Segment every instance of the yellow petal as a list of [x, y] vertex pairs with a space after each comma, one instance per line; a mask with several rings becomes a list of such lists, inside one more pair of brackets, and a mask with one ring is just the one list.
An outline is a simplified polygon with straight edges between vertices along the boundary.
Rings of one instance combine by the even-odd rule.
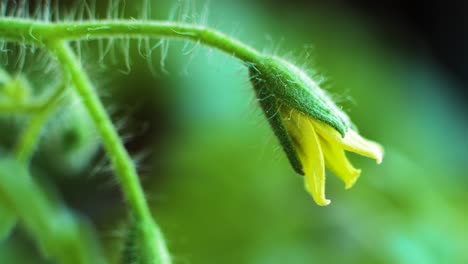
[[289, 111], [291, 112], [282, 113], [283, 122], [292, 140], [302, 164], [305, 177], [305, 184], [306, 190], [310, 193], [317, 204], [323, 206], [327, 205], [331, 202], [325, 198], [325, 167], [323, 154], [319, 143], [318, 136], [315, 131], [314, 127], [309, 118], [294, 110]]
[[319, 139], [325, 159], [326, 166], [337, 176], [345, 183], [345, 188], [347, 189], [351, 188], [360, 176], [361, 170], [354, 168], [354, 167], [347, 158], [344, 150], [340, 146], [332, 144], [323, 139], [324, 138], [319, 137]]
[[374, 142], [361, 137], [358, 133], [351, 129], [348, 130], [343, 138], [338, 131], [329, 125], [325, 123], [318, 120], [310, 119], [313, 123], [316, 130], [318, 134], [332, 144], [340, 144], [345, 150], [353, 152], [376, 160], [380, 164], [382, 160], [383, 156], [383, 148], [378, 144]]
[[374, 142], [361, 137], [358, 133], [351, 129], [349, 129], [345, 135], [342, 142], [345, 149], [367, 157], [375, 159], [379, 165], [382, 161], [383, 155], [383, 148], [378, 144]]

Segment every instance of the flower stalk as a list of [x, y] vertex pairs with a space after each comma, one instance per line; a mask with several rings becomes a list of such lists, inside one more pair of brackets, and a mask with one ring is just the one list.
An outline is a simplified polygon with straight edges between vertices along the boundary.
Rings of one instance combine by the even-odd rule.
[[208, 27], [186, 23], [163, 21], [110, 20], [74, 22], [62, 22], [50, 23], [25, 19], [15, 18], [2, 18], [0, 21], [0, 38], [12, 41], [43, 46], [45, 43], [56, 40], [63, 41], [87, 40], [110, 38], [166, 38], [187, 40], [200, 43], [207, 46], [216, 48], [245, 62], [250, 62], [257, 63], [262, 56], [258, 51], [234, 38]]
[[19, 141], [14, 150], [15, 155], [18, 160], [23, 162], [28, 163], [32, 156], [39, 139], [41, 132], [47, 121], [60, 104], [60, 100], [62, 96], [65, 91], [66, 87], [65, 83], [61, 83], [54, 92], [38, 110], [31, 118], [29, 123], [20, 137]]

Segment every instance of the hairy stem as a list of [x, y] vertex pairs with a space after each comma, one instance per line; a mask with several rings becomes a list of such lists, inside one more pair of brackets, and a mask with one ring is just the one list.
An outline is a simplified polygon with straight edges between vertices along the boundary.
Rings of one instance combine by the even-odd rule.
[[[111, 160], [115, 172], [127, 201], [130, 207], [131, 212], [136, 221], [146, 227], [142, 230], [151, 230], [147, 232], [143, 232], [141, 239], [147, 244], [149, 243], [154, 245], [153, 249], [157, 250], [155, 258], [153, 263], [162, 264], [166, 264], [170, 263], [169, 255], [162, 236], [152, 217], [141, 186], [138, 177], [135, 167], [118, 134], [96, 93], [87, 75], [73, 52], [67, 43], [63, 41], [52, 41], [47, 45], [57, 57], [65, 75], [69, 74], [75, 90], [93, 121], [102, 139], [105, 148]], [[155, 228], [159, 232], [152, 232]]]
[[161, 21], [107, 20], [79, 22], [64, 22], [50, 23], [14, 18], [2, 18], [0, 21], [0, 38], [25, 43], [30, 43], [43, 44], [48, 41], [55, 40], [87, 40], [103, 38], [116, 38], [121, 37], [144, 38], [175, 38], [188, 40], [201, 43], [208, 46], [214, 47], [246, 62], [257, 62], [261, 54], [251, 47], [231, 37], [213, 29], [207, 27], [185, 23]]
[[33, 117], [21, 136], [18, 143], [15, 148], [14, 152], [17, 159], [22, 162], [28, 163], [31, 157], [38, 142], [42, 129], [50, 116], [55, 110], [58, 107], [60, 99], [66, 87], [65, 83], [61, 83], [56, 89], [53, 94], [49, 97], [39, 110]]

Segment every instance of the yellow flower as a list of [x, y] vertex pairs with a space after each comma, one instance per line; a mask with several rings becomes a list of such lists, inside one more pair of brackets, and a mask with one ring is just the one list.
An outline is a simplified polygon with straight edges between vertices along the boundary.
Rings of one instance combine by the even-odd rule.
[[375, 159], [379, 164], [382, 160], [383, 154], [382, 146], [363, 138], [354, 130], [348, 117], [319, 86], [316, 82], [301, 69], [285, 60], [272, 56], [266, 56], [261, 63], [249, 65], [249, 74], [260, 105], [266, 116], [275, 134], [283, 148], [293, 168], [297, 173], [305, 176], [305, 187], [318, 205], [325, 206], [331, 202], [325, 198], [325, 167], [327, 167], [345, 182], [345, 189], [351, 188], [358, 178], [361, 171], [353, 167], [346, 156], [345, 150]]
[[376, 143], [365, 139], [352, 129], [348, 129], [344, 137], [333, 127], [323, 122], [308, 116], [300, 112], [293, 108], [283, 106], [280, 112], [282, 121], [295, 149], [302, 166], [305, 177], [305, 184], [306, 190], [310, 193], [317, 204], [323, 206], [327, 205], [331, 202], [325, 198], [325, 167], [327, 167], [345, 183], [345, 188], [348, 189], [352, 187], [360, 175], [361, 170], [354, 168], [345, 155], [345, 151], [350, 151], [374, 159], [379, 163], [382, 161], [383, 153], [382, 147]]

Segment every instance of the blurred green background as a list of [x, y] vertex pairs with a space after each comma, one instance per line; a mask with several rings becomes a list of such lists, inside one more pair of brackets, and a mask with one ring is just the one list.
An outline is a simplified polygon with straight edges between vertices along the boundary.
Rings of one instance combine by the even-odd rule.
[[[137, 164], [155, 217], [163, 230], [176, 263], [243, 263], [254, 264], [301, 263], [468, 263], [468, 181], [466, 170], [468, 155], [466, 106], [456, 87], [460, 85], [440, 66], [417, 38], [397, 30], [389, 31], [375, 20], [345, 6], [321, 4], [304, 6], [284, 5], [270, 1], [228, 0], [207, 2], [152, 1], [152, 19], [172, 19], [209, 25], [234, 36], [260, 50], [282, 56], [316, 73], [317, 78], [325, 78], [323, 85], [348, 113], [363, 135], [382, 144], [385, 149], [384, 162], [378, 166], [371, 160], [355, 156], [349, 157], [363, 172], [355, 187], [345, 192], [343, 184], [331, 172], [327, 172], [326, 196], [333, 201], [328, 207], [318, 207], [304, 190], [302, 178], [294, 173], [258, 106], [248, 80], [247, 70], [239, 61], [217, 51], [190, 43], [170, 41], [162, 68], [160, 48], [153, 53], [154, 73], [138, 53], [138, 42], [131, 42], [131, 71], [127, 70], [123, 55], [117, 51], [114, 61], [110, 55], [100, 62], [96, 42], [83, 50], [82, 58]], [[124, 204], [97, 137], [77, 102], [63, 109], [48, 126], [33, 164], [35, 173], [57, 188], [67, 204], [89, 218], [96, 224], [110, 255], [117, 255], [123, 220]], [[34, 245], [20, 230], [16, 230], [11, 238], [0, 246], [0, 259], [9, 259], [13, 263], [39, 263]], [[15, 117], [2, 118], [3, 147], [7, 150], [14, 142], [11, 133], [21, 122]], [[31, 63], [22, 70], [33, 83], [44, 85], [47, 74]], [[140, 1], [126, 1], [129, 14], [138, 8]], [[3, 60], [1, 65], [14, 69], [14, 63]], [[105, 10], [106, 4], [102, 3], [98, 10]], [[64, 1], [64, 9], [72, 3]]]

